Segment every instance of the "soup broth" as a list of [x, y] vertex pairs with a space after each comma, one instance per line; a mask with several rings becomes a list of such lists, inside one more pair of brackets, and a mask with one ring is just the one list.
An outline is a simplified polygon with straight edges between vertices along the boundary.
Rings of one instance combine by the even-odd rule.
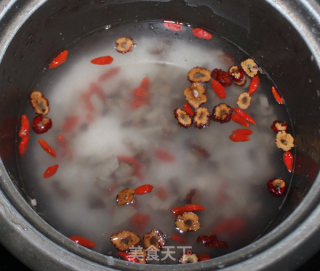
[[[69, 53], [68, 60], [58, 68], [50, 70], [45, 68], [30, 91], [38, 90], [45, 94], [50, 103], [50, 117], [53, 123], [52, 128], [44, 135], [31, 134], [28, 150], [21, 159], [20, 172], [28, 192], [37, 202], [35, 209], [42, 218], [67, 237], [82, 236], [95, 242], [94, 250], [104, 254], [119, 257], [109, 237], [123, 230], [129, 230], [141, 236], [153, 229], [160, 230], [166, 237], [166, 247], [158, 252], [159, 258], [150, 259], [150, 263], [178, 263], [184, 249], [189, 249], [198, 255], [206, 252], [212, 258], [225, 254], [245, 246], [261, 236], [277, 214], [285, 198], [276, 198], [268, 192], [267, 183], [272, 178], [284, 178], [288, 185], [291, 177], [282, 161], [282, 151], [275, 145], [275, 133], [270, 127], [274, 120], [289, 121], [285, 107], [277, 104], [271, 93], [272, 81], [262, 69], [259, 88], [252, 96], [251, 105], [245, 112], [251, 115], [256, 124], [249, 127], [253, 132], [248, 142], [232, 142], [229, 137], [233, 131], [243, 127], [233, 121], [221, 123], [210, 120], [207, 127], [199, 129], [193, 125], [187, 129], [180, 126], [174, 114], [175, 108], [181, 108], [185, 101], [184, 90], [191, 85], [187, 78], [188, 71], [197, 66], [212, 70], [216, 68], [226, 70], [250, 57], [242, 50], [222, 37], [214, 36], [209, 40], [194, 37], [190, 25], [181, 25], [181, 31], [172, 31], [159, 22], [144, 22], [135, 24], [108, 26], [76, 41], [68, 46]], [[206, 209], [196, 212], [199, 217], [200, 229], [193, 232], [180, 233], [175, 223], [177, 217], [170, 212], [173, 207], [199, 203]], [[205, 84], [207, 101], [204, 105], [212, 113], [213, 107], [223, 102], [235, 108], [239, 94], [247, 90], [251, 80], [247, 77], [247, 83], [241, 87], [234, 84], [226, 88], [226, 99], [220, 99], [213, 90], [210, 82]], [[147, 183], [155, 187], [149, 194], [135, 195], [133, 203], [119, 207], [116, 201], [117, 193], [126, 188], [135, 188]], [[132, 37], [135, 45], [129, 53], [121, 54], [115, 50], [115, 40], [122, 36]], [[227, 247], [207, 247], [197, 240], [200, 235], [213, 235], [227, 244]], [[45, 139], [57, 152], [56, 159], [43, 151], [38, 142], [39, 137]], [[94, 65], [90, 61], [99, 56], [112, 56], [113, 62], [107, 65]], [[46, 168], [57, 163], [59, 168], [56, 174], [46, 179], [42, 176]], [[148, 94], [133, 92], [142, 84], [148, 84]], [[31, 119], [36, 115], [28, 103], [28, 115]], [[138, 95], [147, 95], [147, 99], [140, 99]], [[169, 246], [172, 258], [167, 256]]]

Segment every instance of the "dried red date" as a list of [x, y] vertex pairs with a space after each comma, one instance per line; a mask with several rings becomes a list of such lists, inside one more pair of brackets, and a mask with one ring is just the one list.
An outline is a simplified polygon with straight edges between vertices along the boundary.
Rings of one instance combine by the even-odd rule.
[[276, 197], [278, 197], [282, 196], [285, 192], [286, 188], [286, 184], [284, 180], [279, 178], [275, 178], [277, 179], [273, 179], [269, 181], [268, 180], [267, 186], [269, 190], [270, 193]]
[[49, 102], [43, 94], [39, 91], [32, 91], [30, 95], [30, 102], [36, 113], [43, 116], [47, 115], [49, 112]]
[[41, 116], [37, 116], [33, 119], [32, 126], [33, 130], [38, 134], [42, 134], [47, 132], [52, 126], [52, 120], [50, 118], [46, 117], [44, 117], [40, 115]]
[[219, 82], [224, 86], [230, 86], [232, 83], [232, 79], [231, 75], [227, 72], [224, 71], [220, 69], [214, 69], [211, 74], [211, 75], [213, 79], [218, 81]]
[[233, 80], [233, 82], [237, 85], [241, 86], [245, 85], [246, 81], [246, 75], [245, 77], [244, 72], [240, 66], [231, 66], [228, 71], [231, 76], [232, 76]]

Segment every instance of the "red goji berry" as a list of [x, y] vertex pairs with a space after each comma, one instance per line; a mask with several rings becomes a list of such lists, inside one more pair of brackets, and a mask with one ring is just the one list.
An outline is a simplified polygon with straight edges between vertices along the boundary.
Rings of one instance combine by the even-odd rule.
[[69, 239], [80, 245], [85, 246], [83, 247], [88, 247], [90, 248], [95, 247], [95, 243], [91, 241], [88, 239], [84, 238], [80, 236], [73, 236], [69, 237]]
[[203, 235], [201, 236], [200, 236], [197, 238], [197, 242], [201, 243], [206, 246], [207, 246], [212, 243], [216, 241], [217, 241], [217, 237], [214, 235]]
[[29, 141], [29, 136], [25, 136], [27, 137], [23, 137], [20, 142], [19, 145], [19, 152], [20, 156], [23, 156], [27, 149]]
[[208, 244], [208, 245], [205, 246], [209, 247], [223, 248], [227, 248], [228, 246], [226, 242], [219, 240], [217, 240], [213, 242]]
[[212, 39], [212, 34], [208, 32], [201, 28], [194, 28], [192, 31], [192, 32], [194, 36], [199, 38], [208, 40]]
[[164, 200], [167, 198], [167, 194], [166, 190], [162, 187], [158, 187], [156, 190], [156, 194], [159, 199]]
[[232, 114], [231, 118], [232, 118], [233, 121], [243, 126], [248, 127], [249, 127], [249, 123], [243, 118], [240, 115], [236, 114]]
[[236, 217], [234, 218], [229, 218], [224, 220], [217, 225], [212, 229], [212, 233], [216, 235], [224, 234], [228, 234], [236, 236], [237, 235], [238, 236], [243, 233], [244, 230], [246, 225], [244, 219], [240, 217]]
[[149, 100], [143, 99], [135, 99], [130, 102], [130, 107], [131, 109], [135, 109], [140, 108], [140, 107], [149, 103]]
[[256, 123], [250, 115], [246, 113], [242, 110], [239, 108], [233, 108], [233, 109], [236, 113], [237, 114], [243, 118], [247, 121], [251, 123], [252, 124], [256, 124]]
[[105, 93], [104, 93], [102, 88], [95, 83], [91, 83], [90, 85], [89, 92], [91, 95], [95, 94], [100, 100], [104, 102], [106, 100], [106, 96]]
[[175, 234], [171, 234], [170, 238], [174, 241], [178, 243], [183, 245], [187, 243], [187, 241], [185, 237], [181, 235]]
[[135, 88], [132, 93], [134, 97], [135, 96], [138, 99], [142, 99], [146, 97], [148, 94], [148, 90], [144, 88], [138, 87], [139, 88]]
[[64, 147], [67, 145], [67, 142], [64, 136], [60, 134], [57, 136], [57, 139], [60, 145]]
[[211, 258], [208, 254], [204, 253], [203, 253], [199, 255], [199, 261], [204, 261], [212, 259]]
[[49, 65], [49, 69], [52, 69], [57, 67], [63, 64], [67, 59], [69, 52], [68, 50], [65, 50], [63, 51], [55, 57]]
[[150, 215], [146, 214], [137, 213], [131, 217], [130, 221], [131, 225], [137, 229], [141, 232], [143, 232], [148, 224], [150, 220]]
[[181, 24], [170, 21], [165, 21], [163, 24], [165, 27], [172, 31], [180, 31], [182, 30], [182, 26]]
[[43, 175], [45, 177], [43, 178], [48, 178], [54, 175], [54, 173], [55, 175], [59, 167], [59, 165], [57, 164], [52, 166], [51, 166], [47, 168]]
[[260, 83], [260, 79], [259, 76], [254, 76], [250, 83], [249, 88], [248, 94], [251, 95], [256, 92], [258, 88]]
[[119, 73], [120, 71], [120, 67], [115, 67], [108, 70], [108, 71], [104, 73], [99, 76], [98, 81], [101, 82], [105, 81], [113, 77]]
[[238, 134], [231, 134], [229, 137], [231, 141], [236, 142], [240, 142], [249, 141], [250, 139], [250, 137], [246, 135]]
[[21, 124], [19, 132], [19, 136], [21, 139], [20, 143], [19, 144], [19, 152], [20, 156], [23, 156], [27, 149], [29, 141], [30, 123], [26, 115], [24, 113], [21, 117]]
[[221, 83], [216, 80], [212, 80], [211, 82], [213, 90], [214, 90], [218, 97], [222, 99], [225, 98], [226, 98], [226, 91], [224, 87]]
[[22, 138], [28, 136], [29, 136], [30, 128], [30, 124], [29, 120], [25, 114], [21, 115], [21, 121], [19, 133], [19, 137]]
[[183, 108], [186, 113], [190, 116], [194, 116], [195, 113], [194, 112], [190, 104], [186, 102], [183, 102]]
[[135, 187], [134, 193], [138, 195], [146, 194], [152, 192], [153, 188], [154, 188], [153, 186], [149, 184], [144, 184], [146, 185], [142, 185], [136, 188]]
[[90, 99], [91, 95], [89, 94], [91, 93], [85, 92], [81, 94], [81, 98], [85, 106], [85, 107], [89, 112], [93, 112], [94, 111], [94, 107]]
[[206, 247], [210, 247], [225, 248], [227, 247], [227, 243], [223, 241], [218, 240], [216, 236], [215, 235], [211, 235], [205, 236], [207, 235], [202, 235], [197, 238], [197, 242], [204, 244]]
[[133, 99], [130, 104], [130, 108], [132, 109], [136, 109], [144, 105], [148, 104], [150, 100], [149, 95], [149, 88], [150, 82], [148, 77], [144, 77], [140, 83], [139, 87], [134, 89], [133, 92]]
[[73, 155], [72, 151], [68, 148], [68, 143], [64, 136], [61, 134], [60, 133], [57, 137], [57, 139], [58, 143], [62, 150], [61, 155], [64, 157], [69, 157], [67, 158], [72, 159]]
[[150, 81], [148, 77], [144, 77], [141, 81], [140, 83], [140, 87], [145, 89], [149, 91], [150, 83]]
[[283, 160], [286, 167], [289, 172], [291, 173], [293, 168], [293, 156], [291, 152], [289, 151], [285, 151], [287, 152], [284, 152], [283, 156]]
[[95, 58], [90, 61], [93, 64], [100, 65], [104, 65], [111, 64], [113, 62], [113, 58], [110, 56], [103, 56]]
[[139, 263], [139, 262], [138, 258], [128, 253], [123, 252], [119, 251], [118, 250], [118, 255], [124, 259], [125, 260], [130, 262]]
[[241, 135], [246, 135], [248, 136], [252, 134], [252, 130], [248, 129], [239, 129], [235, 130], [231, 133]]
[[134, 157], [119, 155], [117, 158], [119, 162], [124, 162], [130, 164], [134, 167], [134, 175], [138, 177], [141, 181], [143, 178], [141, 172], [141, 164], [137, 161], [138, 160]]
[[196, 211], [205, 210], [205, 207], [201, 206], [203, 205], [195, 204], [186, 204], [188, 205], [180, 206], [176, 206], [172, 208], [171, 212], [175, 215], [180, 215], [184, 213], [185, 212], [192, 212]]
[[158, 150], [155, 150], [155, 155], [156, 157], [164, 162], [166, 162], [170, 163], [175, 161], [175, 157], [170, 153], [160, 149], [156, 149]]
[[72, 132], [75, 128], [77, 125], [79, 121], [79, 117], [77, 116], [70, 116], [66, 118], [63, 124], [62, 128], [63, 132], [68, 133], [68, 132]]
[[45, 151], [49, 154], [54, 157], [56, 157], [56, 151], [44, 140], [40, 138], [39, 140], [38, 138], [38, 141], [40, 145], [43, 149]]
[[274, 97], [278, 104], [284, 104], [284, 100], [280, 95], [275, 88], [276, 87], [272, 87], [272, 93]]

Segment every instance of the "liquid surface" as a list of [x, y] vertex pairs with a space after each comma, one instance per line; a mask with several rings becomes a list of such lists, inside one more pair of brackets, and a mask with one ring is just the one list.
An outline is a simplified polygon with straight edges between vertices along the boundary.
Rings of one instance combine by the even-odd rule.
[[[45, 70], [33, 88], [42, 91], [51, 103], [49, 117], [53, 120], [53, 128], [43, 135], [32, 134], [29, 149], [21, 162], [21, 173], [28, 191], [37, 201], [36, 211], [50, 224], [66, 236], [80, 235], [94, 241], [96, 245], [93, 249], [104, 254], [118, 257], [116, 250], [109, 240], [111, 235], [123, 230], [131, 230], [141, 236], [153, 229], [161, 230], [167, 237], [166, 246], [173, 246], [175, 260], [170, 259], [160, 260], [165, 256], [159, 252], [160, 259], [157, 263], [177, 263], [182, 253], [181, 245], [170, 239], [171, 234], [179, 234], [175, 225], [176, 218], [170, 211], [172, 207], [186, 204], [187, 195], [194, 191], [192, 202], [203, 205], [207, 210], [198, 212], [201, 225], [199, 231], [182, 234], [193, 252], [198, 254], [207, 253], [212, 257], [225, 254], [245, 246], [260, 236], [276, 215], [284, 200], [275, 198], [267, 191], [266, 182], [271, 179], [281, 177], [289, 181], [290, 177], [281, 160], [282, 152], [276, 148], [274, 132], [269, 128], [274, 120], [286, 120], [284, 108], [276, 104], [271, 94], [272, 83], [265, 74], [260, 76], [261, 82], [259, 89], [253, 96], [248, 112], [258, 124], [249, 126], [253, 133], [250, 141], [237, 143], [230, 141], [229, 136], [233, 130], [243, 127], [231, 121], [224, 124], [211, 121], [207, 128], [199, 129], [192, 127], [185, 129], [179, 126], [173, 112], [175, 108], [180, 107], [185, 100], [183, 92], [190, 84], [186, 75], [191, 68], [198, 66], [212, 70], [216, 68], [227, 70], [248, 57], [243, 51], [215, 35], [212, 40], [204, 40], [193, 37], [190, 27], [183, 27], [181, 32], [173, 32], [165, 28], [162, 23], [146, 22], [141, 24], [117, 26], [95, 32], [67, 48], [70, 52], [67, 62], [55, 70]], [[234, 107], [239, 94], [247, 90], [250, 79], [244, 87], [233, 85], [227, 88], [227, 99], [219, 99], [213, 91], [210, 82], [206, 86], [207, 103], [203, 105], [209, 108], [211, 113], [214, 106], [222, 102]], [[149, 194], [137, 196], [134, 205], [116, 206], [116, 194], [126, 187], [134, 188], [143, 184], [151, 184], [155, 189]], [[132, 91], [139, 86], [144, 77], [150, 80], [150, 101], [137, 108], [132, 108], [133, 96]], [[228, 248], [207, 248], [196, 242], [198, 236], [213, 234], [228, 244]], [[119, 54], [114, 48], [114, 41], [121, 36], [131, 36], [135, 42], [133, 50], [126, 54]], [[53, 158], [43, 151], [37, 142], [38, 138], [43, 138], [57, 150], [57, 158]], [[107, 55], [114, 57], [113, 64], [103, 66], [90, 64], [90, 59]], [[48, 179], [43, 179], [43, 173], [47, 167], [56, 164], [61, 165], [56, 175]], [[139, 164], [139, 175], [129, 163], [121, 161], [120, 157], [133, 157]], [[156, 153], [160, 150], [169, 153], [174, 157], [173, 161], [162, 160]], [[146, 221], [145, 225], [134, 223], [137, 214], [142, 214]], [[57, 135], [63, 135], [67, 143], [63, 147], [57, 140]], [[32, 119], [34, 115], [31, 108], [28, 116]], [[90, 91], [95, 93], [88, 97]]]

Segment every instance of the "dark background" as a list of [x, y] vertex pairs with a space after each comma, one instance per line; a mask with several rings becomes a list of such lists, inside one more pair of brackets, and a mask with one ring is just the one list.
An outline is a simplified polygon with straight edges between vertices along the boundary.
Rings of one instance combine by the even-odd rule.
[[[13, 256], [2, 246], [0, 244], [0, 270], [3, 271], [13, 271], [11, 270], [27, 271], [31, 270], [26, 267], [21, 263]], [[302, 266], [295, 271], [320, 271], [320, 252], [314, 256]]]

